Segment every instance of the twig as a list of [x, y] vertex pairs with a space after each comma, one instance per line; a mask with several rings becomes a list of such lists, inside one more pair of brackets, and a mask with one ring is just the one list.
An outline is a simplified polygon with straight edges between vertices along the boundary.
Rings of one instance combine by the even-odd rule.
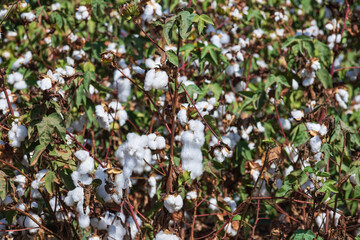
[[[82, 144], [78, 142], [76, 138], [67, 130], [66, 129], [66, 133], [75, 141], [78, 146], [79, 146], [84, 150], [90, 153], [91, 154], [91, 152], [89, 152], [89, 150], [85, 148]], [[105, 167], [97, 157], [93, 154], [92, 154], [94, 159], [99, 163], [102, 168], [106, 168]]]
[[11, 207], [15, 210], [28, 217], [34, 221], [39, 227], [48, 232], [52, 235], [58, 238], [58, 239], [62, 239], [61, 236], [53, 232], [49, 229], [47, 228], [43, 225], [36, 219], [31, 215], [29, 213], [25, 212], [18, 208], [14, 206], [15, 207]]

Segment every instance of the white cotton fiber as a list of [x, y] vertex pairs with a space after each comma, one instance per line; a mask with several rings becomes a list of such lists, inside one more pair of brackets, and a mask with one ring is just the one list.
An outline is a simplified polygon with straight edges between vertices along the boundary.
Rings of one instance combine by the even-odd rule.
[[183, 201], [180, 195], [174, 196], [176, 195], [168, 195], [165, 199], [164, 204], [165, 208], [171, 213], [173, 213], [179, 211], [183, 206]]
[[148, 71], [145, 78], [144, 86], [144, 90], [147, 91], [148, 91], [154, 88], [155, 89], [163, 89], [167, 87], [168, 81], [168, 76], [166, 72], [161, 70], [155, 71], [157, 70], [153, 69], [149, 71]]
[[[33, 228], [35, 229], [30, 229], [29, 232], [29, 233], [33, 234], [37, 232], [39, 228], [39, 226], [35, 221], [28, 217], [26, 217], [24, 223], [24, 227], [26, 228]], [[41, 223], [42, 220], [41, 219], [38, 215], [34, 213], [30, 213], [31, 216], [40, 223]]]
[[166, 230], [164, 231], [166, 232], [162, 231], [158, 232], [158, 233], [155, 238], [155, 240], [179, 240], [180, 238], [170, 232]]
[[313, 137], [310, 140], [310, 144], [311, 150], [313, 153], [317, 153], [320, 152], [321, 148], [322, 141], [321, 140], [319, 136], [317, 135]]

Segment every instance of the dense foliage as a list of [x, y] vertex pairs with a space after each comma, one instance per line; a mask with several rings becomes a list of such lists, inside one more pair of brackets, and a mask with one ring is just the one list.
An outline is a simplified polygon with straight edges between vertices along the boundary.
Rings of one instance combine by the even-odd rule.
[[352, 0], [292, 0], [246, 1], [228, 0], [174, 1], [80, 0], [74, 1], [14, 0], [5, 2], [0, 8], [0, 168], [0, 236], [6, 239], [220, 239], [354, 239], [360, 232], [359, 214], [360, 186], [360, 44], [359, 39], [360, 3]]

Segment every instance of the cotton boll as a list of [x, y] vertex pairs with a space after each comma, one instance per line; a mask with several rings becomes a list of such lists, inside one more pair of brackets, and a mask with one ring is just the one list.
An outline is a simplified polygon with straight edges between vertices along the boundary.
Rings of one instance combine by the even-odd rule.
[[300, 121], [304, 116], [304, 115], [303, 111], [298, 110], [295, 110], [291, 111], [291, 114], [294, 119], [298, 121]]
[[[29, 232], [31, 234], [33, 234], [37, 232], [39, 228], [39, 226], [32, 218], [28, 217], [26, 217], [24, 223], [24, 227], [27, 228], [33, 228], [35, 229], [30, 229]], [[30, 214], [37, 222], [41, 223], [42, 221], [42, 220], [38, 215], [34, 213], [30, 213]]]
[[313, 84], [315, 79], [314, 77], [307, 77], [309, 78], [305, 78], [302, 82], [302, 85], [305, 87], [307, 87]]
[[234, 237], [237, 235], [237, 231], [232, 228], [231, 223], [229, 223], [225, 225], [224, 229], [229, 236]]
[[[138, 232], [138, 229], [136, 224], [132, 216], [131, 215], [128, 219], [128, 223], [130, 227], [130, 235], [132, 239], [136, 239], [135, 238]], [[141, 226], [142, 222], [140, 218], [139, 217], [135, 215], [136, 221], [139, 226]]]
[[237, 207], [236, 202], [229, 197], [225, 197], [224, 200], [230, 207], [232, 212], [233, 212], [235, 211]]
[[91, 157], [87, 157], [86, 160], [81, 163], [78, 167], [78, 172], [81, 174], [91, 174], [94, 170], [94, 159]]
[[31, 186], [34, 189], [38, 189], [43, 186], [44, 182], [44, 179], [43, 179], [46, 174], [49, 170], [47, 169], [42, 169], [44, 170], [40, 170], [35, 176], [35, 180], [32, 181]]
[[317, 136], [312, 137], [310, 140], [310, 144], [311, 150], [313, 153], [317, 153], [320, 152], [321, 148], [322, 141], [321, 141], [320, 137], [316, 135]]
[[79, 213], [78, 218], [78, 222], [80, 227], [82, 228], [86, 228], [90, 226], [90, 220], [89, 215], [90, 211], [89, 206], [86, 206], [86, 208], [84, 212], [83, 200], [82, 200], [77, 203], [76, 211]]
[[338, 89], [337, 93], [335, 94], [335, 98], [336, 100], [339, 104], [339, 106], [345, 109], [347, 109], [347, 105], [346, 103], [348, 102], [348, 98], [349, 96], [347, 91], [343, 89]]
[[27, 85], [25, 81], [19, 81], [21, 82], [17, 82], [14, 84], [14, 88], [18, 90], [22, 90], [27, 88]]
[[293, 90], [297, 90], [299, 86], [298, 82], [294, 79], [292, 79], [292, 86]]
[[64, 200], [64, 201], [67, 206], [73, 206], [75, 202], [83, 201], [84, 197], [84, 189], [81, 187], [77, 187], [73, 190], [69, 191], [67, 195]]
[[182, 126], [186, 126], [185, 125], [187, 122], [187, 111], [186, 109], [182, 109], [178, 112], [177, 117], [179, 121]]
[[217, 202], [216, 198], [212, 198], [210, 199], [209, 200], [209, 209], [212, 211], [218, 211], [219, 209], [217, 206]]
[[153, 198], [155, 196], [156, 192], [156, 178], [153, 176], [152, 176], [148, 179], [149, 187], [148, 189], [150, 198]]
[[188, 192], [186, 196], [187, 199], [189, 200], [193, 200], [197, 198], [197, 192], [195, 191], [190, 191], [192, 192]]
[[180, 238], [170, 232], [166, 230], [164, 231], [166, 232], [162, 231], [158, 232], [155, 238], [155, 240], [180, 240]]
[[284, 130], [290, 130], [291, 128], [291, 124], [289, 120], [288, 119], [280, 118], [280, 121], [282, 126]]
[[183, 201], [180, 195], [174, 196], [176, 195], [168, 195], [165, 199], [164, 204], [165, 208], [171, 213], [173, 213], [179, 211], [183, 206]]
[[44, 91], [50, 89], [52, 87], [52, 83], [50, 78], [44, 78], [44, 79], [37, 81], [38, 86], [39, 84], [40, 89]]

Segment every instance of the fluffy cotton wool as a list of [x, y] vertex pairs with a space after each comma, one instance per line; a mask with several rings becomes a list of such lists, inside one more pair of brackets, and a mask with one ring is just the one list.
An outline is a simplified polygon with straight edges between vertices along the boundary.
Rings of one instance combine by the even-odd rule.
[[81, 161], [80, 165], [78, 167], [78, 172], [81, 174], [91, 174], [94, 170], [94, 159], [88, 155], [90, 153], [84, 150], [80, 150], [76, 152], [75, 151], [75, 156]]
[[148, 91], [154, 88], [155, 89], [163, 89], [167, 87], [168, 81], [168, 76], [166, 72], [161, 70], [159, 70], [151, 69], [151, 70], [147, 72], [145, 79], [144, 86], [144, 90], [147, 91]]
[[173, 213], [179, 211], [183, 206], [183, 200], [180, 195], [175, 196], [173, 195], [168, 195], [165, 200], [164, 203], [165, 208], [171, 213]]
[[181, 157], [184, 170], [191, 172], [191, 178], [194, 179], [202, 175], [203, 171], [202, 159], [203, 159], [201, 148], [205, 141], [204, 134], [204, 125], [198, 120], [189, 120], [189, 131], [184, 131], [181, 136], [182, 146]]
[[167, 230], [163, 231], [161, 231], [156, 235], [155, 240], [179, 240], [181, 239]]

